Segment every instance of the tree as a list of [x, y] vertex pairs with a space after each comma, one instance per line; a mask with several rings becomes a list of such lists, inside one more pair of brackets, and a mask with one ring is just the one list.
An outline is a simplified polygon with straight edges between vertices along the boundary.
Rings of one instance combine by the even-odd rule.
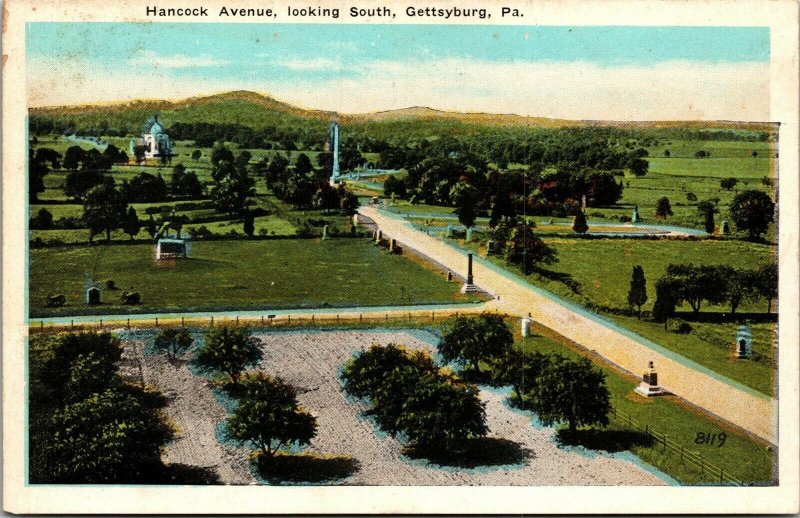
[[768, 301], [767, 314], [771, 313], [772, 300], [778, 296], [778, 272], [779, 274], [778, 264], [774, 262], [771, 262], [758, 269], [755, 275], [757, 281], [756, 286], [760, 295]]
[[198, 197], [202, 195], [203, 191], [203, 186], [194, 172], [187, 171], [183, 165], [179, 163], [174, 167], [170, 182], [170, 190], [173, 195], [178, 196], [183, 196]]
[[698, 199], [696, 194], [692, 192], [687, 192], [686, 195], [687, 202], [692, 203], [696, 202], [697, 200]]
[[713, 202], [709, 201], [703, 201], [697, 204], [697, 211], [704, 220], [704, 227], [706, 232], [710, 234], [714, 233], [716, 227], [715, 225], [714, 214], [718, 212], [718, 210]]
[[296, 174], [303, 175], [313, 172], [313, 166], [308, 156], [304, 153], [299, 153], [295, 161], [294, 168]]
[[637, 157], [633, 157], [628, 161], [627, 165], [631, 172], [633, 174], [637, 177], [641, 177], [646, 175], [649, 169], [649, 161]]
[[63, 163], [63, 168], [73, 171], [77, 171], [85, 157], [85, 151], [81, 147], [77, 146], [70, 146], [66, 151], [64, 156]]
[[69, 365], [69, 377], [66, 384], [62, 389], [65, 402], [75, 402], [85, 399], [93, 394], [97, 394], [114, 385], [121, 386], [120, 380], [116, 377], [117, 369], [115, 364], [94, 352], [86, 354], [79, 354]]
[[574, 219], [572, 228], [574, 232], [581, 234], [585, 234], [589, 229], [586, 217], [583, 211], [579, 209]]
[[444, 336], [438, 347], [443, 359], [448, 362], [457, 361], [464, 365], [471, 365], [473, 370], [479, 371], [479, 361], [489, 361], [505, 354], [513, 345], [514, 339], [512, 334], [502, 317], [497, 315], [483, 314], [475, 318], [458, 317], [453, 326]]
[[84, 332], [86, 333], [69, 333], [60, 337], [53, 342], [49, 355], [42, 365], [40, 378], [45, 388], [49, 390], [51, 399], [61, 402], [64, 388], [70, 383], [71, 367], [79, 357], [90, 358], [108, 364], [113, 365], [121, 359], [122, 351], [121, 341], [111, 333]]
[[738, 183], [738, 179], [731, 177], [720, 180], [720, 187], [726, 190], [730, 190], [734, 188]]
[[252, 239], [255, 232], [254, 216], [250, 211], [244, 216], [243, 225], [243, 231], [248, 237]]
[[725, 279], [724, 291], [731, 308], [731, 314], [735, 315], [736, 311], [743, 300], [754, 300], [759, 295], [758, 286], [758, 280], [756, 272], [742, 269], [738, 269], [727, 266], [720, 266], [720, 277]]
[[197, 149], [196, 149], [192, 152], [191, 157], [192, 159], [196, 161], [197, 161], [202, 157], [202, 153], [201, 150]]
[[430, 377], [424, 377], [411, 384], [413, 389], [403, 403], [403, 410], [397, 417], [396, 426], [412, 444], [426, 450], [448, 450], [465, 439], [484, 436], [489, 429], [486, 425], [485, 404], [481, 402], [477, 387], [460, 383], [443, 382]]
[[94, 187], [103, 183], [108, 176], [99, 171], [74, 171], [66, 175], [63, 189], [66, 196], [76, 201], [80, 202], [84, 200], [88, 191]]
[[38, 194], [45, 192], [44, 176], [49, 173], [49, 169], [45, 161], [41, 160], [35, 156], [33, 149], [29, 149], [28, 174], [29, 184], [28, 188], [29, 192], [29, 202], [38, 202]]
[[548, 366], [539, 376], [537, 382], [530, 394], [531, 405], [542, 423], [549, 426], [567, 420], [570, 433], [574, 433], [579, 425], [603, 425], [608, 425], [608, 414], [611, 410], [610, 395], [605, 382], [605, 373], [594, 368], [588, 359], [571, 360], [555, 355]]
[[131, 240], [138, 234], [141, 228], [141, 223], [135, 210], [134, 207], [130, 206], [124, 218], [121, 223], [121, 227], [124, 232], [129, 235]]
[[273, 157], [266, 170], [265, 179], [268, 187], [272, 188], [273, 184], [279, 181], [283, 181], [289, 164], [288, 160], [284, 155], [276, 153]]
[[49, 229], [53, 227], [53, 216], [51, 212], [44, 208], [40, 208], [35, 217], [30, 219], [29, 225], [30, 229], [35, 230], [45, 230]]
[[511, 229], [506, 244], [505, 259], [510, 264], [520, 265], [524, 274], [528, 275], [536, 263], [541, 263], [550, 264], [556, 260], [556, 254], [555, 250], [546, 245], [533, 231], [534, 227], [532, 223], [522, 223]]
[[340, 193], [340, 200], [341, 210], [344, 214], [348, 215], [352, 215], [356, 213], [359, 205], [359, 201], [357, 196], [353, 193], [349, 191], [345, 191], [342, 189], [344, 193]]
[[774, 221], [774, 215], [775, 205], [769, 196], [764, 192], [753, 190], [748, 190], [740, 193], [735, 196], [730, 206], [729, 210], [732, 218], [738, 230], [743, 231], [747, 231], [750, 239], [755, 240], [760, 239], [761, 234], [765, 233], [768, 229], [770, 223]]
[[217, 211], [232, 216], [242, 215], [248, 210], [248, 198], [255, 195], [254, 182], [249, 176], [248, 166], [249, 158], [249, 152], [243, 151], [237, 159], [233, 159], [233, 154], [223, 144], [214, 148], [211, 159], [212, 163], [211, 173], [214, 183], [211, 192], [211, 196]]
[[87, 192], [84, 203], [83, 218], [90, 232], [90, 240], [95, 235], [105, 231], [107, 243], [111, 241], [111, 232], [121, 227], [122, 223], [126, 216], [127, 204], [115, 187], [113, 178], [107, 176], [101, 184], [94, 187]]
[[674, 215], [668, 198], [666, 197], [662, 197], [657, 200], [656, 207], [655, 216], [662, 219], [666, 220], [668, 216]]
[[661, 278], [657, 281], [655, 286], [656, 292], [656, 298], [653, 309], [653, 319], [657, 322], [664, 322], [665, 331], [668, 327], [669, 319], [674, 316], [678, 297], [677, 292], [679, 288], [674, 280], [666, 276]]
[[642, 266], [636, 264], [633, 268], [627, 300], [630, 307], [637, 307], [638, 311], [637, 318], [641, 319], [641, 306], [647, 301], [646, 282]]
[[548, 366], [550, 357], [538, 352], [528, 353], [510, 348], [505, 353], [495, 358], [492, 367], [492, 380], [495, 385], [510, 385], [514, 392], [518, 404], [524, 407], [524, 401], [523, 396], [531, 391], [536, 383], [539, 376]]
[[238, 382], [239, 376], [246, 367], [253, 364], [259, 360], [261, 356], [259, 348], [261, 342], [258, 338], [251, 336], [248, 328], [242, 327], [219, 326], [206, 331], [204, 344], [196, 352], [195, 360], [198, 366], [207, 371], [217, 371], [228, 375], [234, 384]]
[[663, 156], [669, 158], [671, 155], [671, 153], [669, 149], [665, 149], [663, 152]]
[[149, 219], [146, 225], [146, 230], [152, 239], [154, 239], [157, 231], [157, 228], [151, 212], [149, 215]]
[[154, 339], [154, 346], [156, 350], [165, 352], [170, 359], [176, 359], [187, 351], [194, 341], [187, 327], [169, 328], [163, 328]]
[[689, 302], [695, 315], [699, 313], [700, 305], [704, 300], [712, 304], [723, 303], [726, 299], [724, 287], [726, 283], [725, 274], [719, 267], [704, 265], [699, 266], [676, 264], [669, 264], [666, 270], [667, 275], [675, 281], [676, 285], [672, 292], [676, 295], [676, 303]]
[[225, 426], [229, 436], [241, 444], [252, 443], [259, 449], [262, 455], [270, 459], [282, 448], [291, 444], [302, 446], [307, 445], [316, 434], [317, 427], [316, 418], [299, 406], [294, 388], [279, 378], [273, 378], [261, 372], [242, 381], [243, 394], [239, 401], [236, 409], [226, 421]]
[[474, 226], [477, 215], [477, 206], [480, 200], [480, 193], [477, 188], [465, 181], [460, 181], [451, 188], [449, 195], [452, 203], [455, 207], [455, 211], [461, 224], [468, 228]]
[[407, 195], [406, 183], [405, 180], [397, 178], [396, 175], [389, 175], [384, 182], [384, 195], [390, 198], [393, 194], [397, 197], [401, 198], [405, 198]]
[[160, 459], [160, 448], [169, 438], [171, 434], [165, 423], [133, 397], [114, 387], [67, 405], [55, 412], [51, 419], [52, 437], [45, 446], [45, 454], [53, 481], [60, 483], [100, 483], [145, 482], [152, 478], [153, 470], [162, 466]]

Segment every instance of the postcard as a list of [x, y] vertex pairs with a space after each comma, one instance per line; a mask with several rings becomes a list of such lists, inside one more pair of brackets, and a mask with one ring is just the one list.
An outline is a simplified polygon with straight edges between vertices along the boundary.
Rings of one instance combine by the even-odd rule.
[[9, 0], [3, 9], [2, 180], [4, 509], [16, 513], [322, 514], [798, 513], [798, 8], [793, 1], [415, 1], [171, 0], [142, 2]]

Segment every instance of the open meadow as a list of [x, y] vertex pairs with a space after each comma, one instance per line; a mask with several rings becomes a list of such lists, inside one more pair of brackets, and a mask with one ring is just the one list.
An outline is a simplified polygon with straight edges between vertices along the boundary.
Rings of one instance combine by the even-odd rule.
[[[30, 317], [66, 315], [208, 311], [232, 309], [264, 309], [401, 305], [464, 302], [478, 299], [459, 293], [460, 284], [447, 281], [444, 274], [417, 260], [401, 255], [389, 254], [366, 238], [321, 240], [311, 239], [223, 240], [194, 243], [188, 259], [156, 262], [153, 244], [75, 246], [34, 249], [30, 250]], [[83, 300], [84, 277], [87, 273], [97, 282], [114, 281], [118, 290], [104, 290], [103, 304], [87, 306]], [[122, 305], [119, 298], [123, 290], [141, 293], [141, 304], [134, 306]], [[68, 302], [61, 308], [46, 308], [46, 296], [54, 293], [64, 293]]]

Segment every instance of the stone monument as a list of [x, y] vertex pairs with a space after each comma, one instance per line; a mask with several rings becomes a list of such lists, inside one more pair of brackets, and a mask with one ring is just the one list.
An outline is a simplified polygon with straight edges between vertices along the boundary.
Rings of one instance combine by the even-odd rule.
[[658, 385], [658, 375], [654, 368], [654, 364], [651, 360], [648, 364], [648, 371], [643, 374], [642, 381], [636, 388], [635, 391], [641, 395], [648, 397], [662, 395], [666, 392]]
[[729, 223], [726, 219], [721, 222], [720, 229], [720, 234], [724, 235], [728, 235], [730, 232], [730, 228]]
[[736, 346], [736, 355], [737, 359], [750, 359], [752, 352], [752, 333], [750, 327], [747, 325], [742, 325], [737, 329]]
[[453, 231], [453, 225], [449, 223], [448, 224], [446, 228], [446, 237], [452, 237]]
[[340, 130], [337, 121], [333, 121], [329, 124], [326, 146], [327, 150], [332, 154], [332, 164], [331, 175], [329, 182], [331, 186], [337, 186], [340, 182], [339, 153], [339, 134]]
[[521, 321], [521, 334], [523, 338], [528, 337], [530, 333], [530, 329], [533, 322], [530, 312], [527, 317], [523, 317]]
[[638, 205], [636, 206], [635, 206], [632, 213], [631, 220], [632, 223], [636, 223], [641, 219], [640, 217]]
[[326, 240], [329, 239], [328, 232], [329, 234], [329, 224], [328, 226], [327, 224], [323, 226], [322, 236], [322, 240]]
[[86, 273], [84, 283], [85, 303], [88, 305], [96, 305], [102, 303], [102, 294], [99, 283], [93, 281], [92, 277]]
[[478, 288], [474, 285], [473, 280], [473, 254], [468, 252], [468, 266], [466, 283], [462, 286], [461, 293], [468, 293], [477, 292]]

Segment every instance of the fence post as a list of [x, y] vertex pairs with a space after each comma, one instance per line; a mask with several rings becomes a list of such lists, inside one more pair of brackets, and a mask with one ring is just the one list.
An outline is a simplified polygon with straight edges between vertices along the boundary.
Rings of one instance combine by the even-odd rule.
[[291, 323], [291, 314], [288, 314], [287, 317], [287, 321], [290, 325]]
[[263, 327], [264, 323], [264, 317], [265, 316], [261, 315], [261, 324]]
[[435, 311], [432, 311], [432, 322], [435, 322]]
[[156, 317], [155, 320], [155, 325], [157, 328], [159, 324], [158, 321], [158, 317]]
[[408, 321], [410, 322], [412, 320], [411, 313], [410, 311], [408, 314]]
[[185, 318], [183, 317], [181, 317], [181, 325], [182, 327], [185, 326]]
[[387, 312], [385, 316], [385, 321], [388, 322], [389, 318], [389, 316]]
[[103, 321], [101, 317], [99, 324], [100, 329], [103, 329]]
[[315, 316], [312, 312], [311, 320], [312, 324], [315, 322]]
[[130, 318], [128, 318], [127, 321], [127, 326], [129, 330], [131, 326], [130, 325]]
[[360, 323], [363, 322], [363, 314], [360, 313], [359, 316], [359, 321]]
[[336, 320], [337, 324], [339, 323], [340, 319], [340, 317], [338, 313], [336, 315]]
[[698, 455], [700, 459], [701, 477], [701, 481], [704, 481], [704, 463], [703, 458], [701, 453], [698, 454]]
[[238, 327], [239, 323], [239, 317], [237, 314], [236, 319], [236, 324]]
[[71, 320], [71, 329], [74, 329], [74, 320]]
[[649, 430], [649, 426], [647, 423], [645, 426], [645, 433], [648, 437], [650, 435]]
[[214, 324], [214, 318], [212, 314], [210, 324], [213, 328]]

